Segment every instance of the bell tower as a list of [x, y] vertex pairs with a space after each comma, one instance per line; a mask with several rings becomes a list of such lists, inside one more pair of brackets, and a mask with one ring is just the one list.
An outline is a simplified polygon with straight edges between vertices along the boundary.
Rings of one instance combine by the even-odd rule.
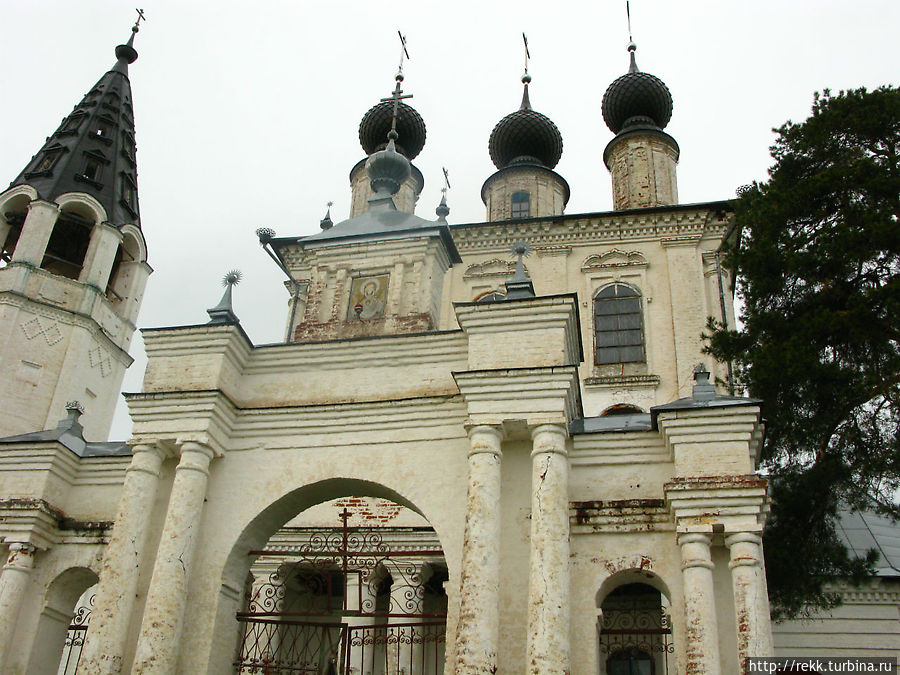
[[4, 402], [4, 413], [0, 418], [0, 437], [51, 428], [62, 415], [67, 401], [79, 400], [85, 408], [85, 437], [91, 440], [106, 439], [125, 370], [131, 363], [129, 348], [150, 268], [139, 215], [134, 120], [128, 66], [139, 57], [133, 45], [141, 14], [127, 43], [115, 48], [116, 61], [69, 114], [0, 197], [0, 396]]

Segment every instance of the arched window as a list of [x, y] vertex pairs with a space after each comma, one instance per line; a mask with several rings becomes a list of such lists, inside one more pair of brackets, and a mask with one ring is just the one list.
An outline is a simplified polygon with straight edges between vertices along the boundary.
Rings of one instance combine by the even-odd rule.
[[595, 361], [598, 365], [616, 363], [643, 362], [645, 358], [640, 295], [636, 290], [623, 284], [614, 284], [601, 290], [594, 299]]
[[511, 218], [516, 219], [530, 217], [530, 193], [525, 191], [520, 191], [512, 193], [511, 202]]

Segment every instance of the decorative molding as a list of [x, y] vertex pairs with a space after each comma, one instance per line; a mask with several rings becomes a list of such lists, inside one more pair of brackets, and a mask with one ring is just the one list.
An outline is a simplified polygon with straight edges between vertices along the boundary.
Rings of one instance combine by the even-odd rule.
[[95, 345], [94, 348], [89, 350], [88, 353], [89, 361], [92, 368], [99, 368], [102, 377], [106, 377], [111, 373], [113, 369], [110, 357], [108, 353], [104, 351], [100, 345]]
[[516, 261], [511, 261], [499, 259], [493, 259], [469, 265], [463, 276], [464, 279], [476, 279], [498, 277], [508, 277], [514, 274], [516, 267]]
[[21, 327], [26, 337], [29, 341], [35, 339], [39, 334], [43, 336], [49, 346], [53, 346], [62, 340], [63, 336], [56, 321], [45, 326], [38, 317], [34, 317], [22, 323]]
[[541, 257], [562, 256], [566, 256], [572, 251], [572, 246], [568, 245], [546, 245], [544, 246], [535, 246], [534, 251]]
[[602, 254], [594, 254], [585, 259], [581, 266], [582, 271], [627, 267], [646, 267], [648, 263], [644, 255], [638, 251], [634, 251], [626, 252], [619, 249], [614, 249]]
[[655, 388], [659, 386], [661, 379], [659, 375], [619, 375], [615, 376], [602, 376], [585, 378], [583, 381], [585, 387], [614, 388], [624, 387], [633, 388]]

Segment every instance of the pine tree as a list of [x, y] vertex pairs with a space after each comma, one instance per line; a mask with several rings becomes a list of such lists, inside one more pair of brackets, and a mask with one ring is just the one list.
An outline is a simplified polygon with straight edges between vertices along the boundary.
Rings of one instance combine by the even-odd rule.
[[838, 601], [827, 584], [843, 578], [863, 579], [878, 558], [873, 552], [865, 559], [852, 558], [836, 533], [836, 516], [842, 508], [870, 509], [897, 519], [900, 512], [900, 290], [900, 89], [883, 87], [871, 92], [861, 89], [816, 95], [810, 117], [800, 125], [788, 122], [777, 130], [768, 180], [743, 188], [735, 206], [740, 235], [726, 256], [737, 280], [743, 327], [736, 331], [711, 323], [708, 349], [717, 359], [733, 362], [738, 381], [749, 395], [763, 399], [767, 430], [762, 462], [772, 485], [772, 510], [765, 536], [767, 575], [775, 617], [795, 616]]

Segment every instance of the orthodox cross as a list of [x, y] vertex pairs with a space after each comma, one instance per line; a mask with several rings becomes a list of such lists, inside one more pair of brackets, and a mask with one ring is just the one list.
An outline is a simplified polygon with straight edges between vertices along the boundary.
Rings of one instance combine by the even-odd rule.
[[398, 70], [399, 73], [402, 73], [403, 69], [404, 62], [404, 58], [409, 59], [410, 57], [406, 45], [406, 38], [398, 29], [398, 35], [401, 42], [401, 47], [400, 62]]
[[402, 70], [404, 57], [410, 59], [406, 46], [406, 38], [398, 31], [398, 36], [400, 37], [402, 49], [399, 70], [395, 77], [396, 84], [391, 97], [381, 99], [381, 102], [393, 101], [392, 121], [391, 132], [396, 133], [396, 126], [400, 103], [402, 99], [412, 98], [412, 95], [404, 95], [400, 85], [404, 78]]
[[139, 24], [141, 20], [146, 20], [146, 18], [144, 14], [144, 10], [136, 8], [136, 12], [138, 13], [138, 18], [134, 26], [135, 29], [139, 28]]
[[441, 190], [442, 194], [446, 197], [447, 191], [450, 189], [449, 176], [448, 170], [444, 167], [442, 167], [444, 178], [444, 186]]
[[630, 14], [630, 0], [626, 0], [626, 8], [627, 22], [629, 37], [629, 43], [633, 42], [632, 36], [632, 32]]
[[527, 76], [528, 73], [528, 68], [530, 56], [527, 37], [523, 31], [522, 35], [524, 44], [525, 54], [525, 62], [524, 71]]

